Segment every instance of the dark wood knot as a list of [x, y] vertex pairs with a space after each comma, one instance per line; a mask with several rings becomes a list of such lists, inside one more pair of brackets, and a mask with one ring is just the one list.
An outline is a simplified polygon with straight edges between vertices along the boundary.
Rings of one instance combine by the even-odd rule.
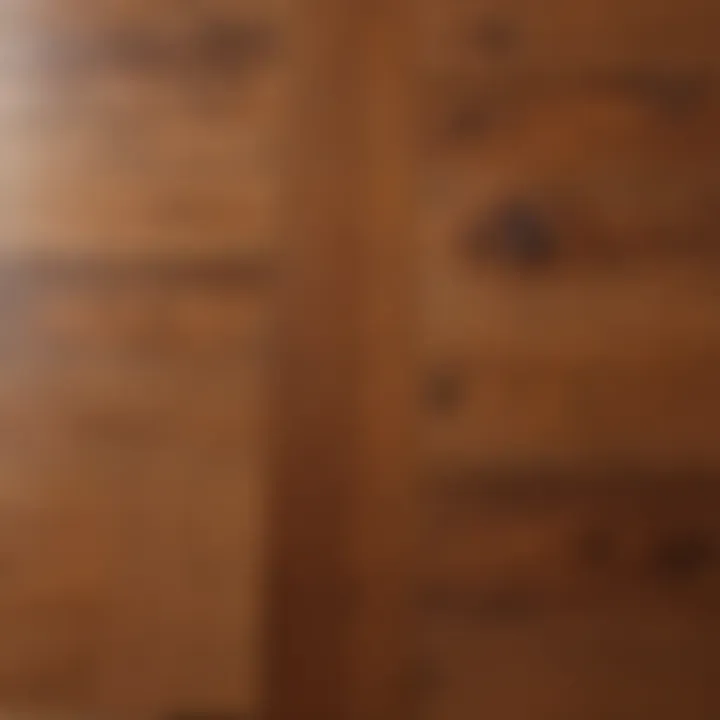
[[546, 219], [540, 211], [528, 202], [512, 201], [496, 209], [476, 223], [470, 233], [469, 242], [471, 255], [475, 262], [485, 258], [489, 255], [503, 258], [517, 266], [527, 268], [535, 268], [544, 267], [556, 258], [556, 243]]
[[654, 545], [651, 551], [651, 564], [656, 573], [665, 577], [676, 578], [689, 578], [696, 575], [705, 570], [714, 562], [716, 554], [714, 544], [706, 537], [690, 534], [683, 534], [664, 538]]
[[482, 51], [495, 55], [505, 54], [513, 50], [517, 43], [518, 37], [517, 26], [508, 18], [492, 15], [481, 18], [474, 26], [472, 30], [472, 43]]
[[218, 21], [206, 23], [198, 38], [198, 55], [204, 60], [205, 64], [219, 70], [242, 67], [269, 59], [277, 49], [278, 36], [268, 24], [251, 21], [240, 23], [232, 23]]
[[493, 114], [484, 101], [477, 98], [461, 98], [450, 103], [450, 107], [443, 119], [441, 130], [444, 139], [454, 142], [462, 142], [481, 135], [492, 128], [494, 120]]
[[427, 385], [427, 402], [431, 410], [439, 414], [448, 414], [458, 410], [462, 403], [465, 393], [465, 384], [461, 372], [455, 368], [438, 368], [429, 377]]

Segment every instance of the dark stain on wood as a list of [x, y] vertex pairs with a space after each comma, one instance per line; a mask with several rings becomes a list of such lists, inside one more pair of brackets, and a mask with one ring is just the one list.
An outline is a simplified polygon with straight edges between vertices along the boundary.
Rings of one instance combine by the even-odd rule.
[[462, 371], [458, 368], [447, 367], [436, 369], [429, 378], [427, 384], [427, 400], [429, 406], [436, 414], [447, 415], [452, 413], [460, 408], [463, 400], [465, 383], [462, 375]]
[[716, 549], [712, 540], [703, 536], [688, 532], [689, 533], [670, 535], [661, 539], [653, 546], [650, 552], [650, 558], [651, 566], [658, 575], [666, 579], [675, 580], [690, 580], [707, 570], [717, 559]]
[[471, 38], [473, 45], [483, 52], [493, 56], [504, 56], [516, 48], [519, 40], [519, 35], [517, 27], [510, 19], [491, 15], [482, 18], [473, 26]]
[[220, 72], [240, 69], [269, 60], [278, 49], [279, 38], [272, 28], [263, 23], [242, 23], [232, 24], [220, 21], [205, 24], [202, 32], [198, 36], [195, 47], [195, 54], [203, 67]]
[[488, 215], [483, 215], [470, 230], [467, 240], [470, 256], [476, 262], [494, 257], [516, 267], [526, 269], [537, 269], [545, 267], [555, 259], [557, 254], [557, 247], [549, 225], [541, 210], [532, 204], [523, 200], [511, 200], [497, 208]]
[[481, 135], [489, 129], [493, 122], [493, 117], [492, 113], [483, 99], [470, 96], [452, 101], [449, 111], [443, 117], [439, 133], [443, 140], [448, 139], [456, 144]]
[[281, 35], [272, 25], [258, 20], [222, 21], [218, 19], [199, 23], [196, 31], [174, 34], [153, 32], [139, 28], [117, 28], [112, 33], [82, 40], [69, 37], [61, 44], [52, 46], [41, 52], [40, 61], [43, 66], [52, 70], [59, 78], [81, 76], [112, 71], [124, 71], [150, 73], [157, 76], [173, 76], [179, 74], [185, 78], [199, 75], [208, 80], [230, 76], [237, 77], [255, 69], [259, 69], [277, 57], [281, 42]]
[[595, 92], [605, 92], [618, 93], [647, 104], [665, 115], [681, 117], [703, 105], [715, 88], [715, 79], [696, 73], [664, 73], [651, 70], [637, 70], [629, 68], [621, 71], [603, 73], [584, 77], [583, 83], [588, 91]]

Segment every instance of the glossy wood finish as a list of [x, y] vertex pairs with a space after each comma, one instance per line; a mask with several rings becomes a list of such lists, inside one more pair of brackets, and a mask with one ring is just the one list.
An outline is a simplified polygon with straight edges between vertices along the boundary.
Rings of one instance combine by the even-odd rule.
[[266, 493], [266, 375], [279, 199], [282, 188], [291, 21], [282, 3], [209, 1], [201, 3], [69, 0], [1, 3], [0, 12], [0, 293], [2, 300], [0, 396], [1, 447], [0, 705], [97, 709], [140, 717], [202, 712], [255, 713], [261, 708]]

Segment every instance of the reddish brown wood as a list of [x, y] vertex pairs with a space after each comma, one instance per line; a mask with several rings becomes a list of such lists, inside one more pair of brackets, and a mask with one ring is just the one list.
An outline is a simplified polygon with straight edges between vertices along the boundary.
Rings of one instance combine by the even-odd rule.
[[298, 101], [297, 149], [293, 154], [291, 220], [277, 347], [279, 381], [274, 403], [278, 458], [273, 522], [275, 540], [270, 684], [273, 720], [397, 719], [407, 706], [408, 601], [408, 532], [413, 384], [410, 311], [414, 301], [408, 231], [411, 183], [410, 56], [403, 40], [408, 8], [402, 3], [317, 1], [306, 4], [303, 66]]

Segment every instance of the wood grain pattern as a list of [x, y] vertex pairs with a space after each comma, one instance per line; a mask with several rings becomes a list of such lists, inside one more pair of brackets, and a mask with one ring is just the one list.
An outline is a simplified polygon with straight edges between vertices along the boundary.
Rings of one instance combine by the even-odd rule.
[[[274, 720], [540, 720], [712, 719], [718, 716], [718, 453], [720, 322], [718, 299], [718, 5], [711, 0], [653, 3], [646, 0], [421, 0], [202, 0], [9, 0], [0, 4], [0, 664], [0, 705], [93, 709], [138, 718], [270, 716]], [[276, 479], [269, 522], [267, 483]]]
[[500, 623], [547, 615], [654, 607], [671, 611], [677, 607], [710, 612], [718, 601], [718, 495], [715, 477], [679, 473], [645, 474], [633, 469], [603, 473], [600, 469], [581, 480], [568, 474], [555, 474], [538, 469], [533, 472], [459, 474], [428, 480], [428, 498], [434, 501], [425, 523], [423, 583], [428, 593], [428, 607], [455, 607], [459, 613]]
[[0, 39], [0, 129], [3, 133], [2, 204], [3, 251], [125, 254], [155, 252], [217, 253], [267, 249], [274, 244], [273, 206], [283, 154], [281, 133], [287, 84], [285, 37], [280, 3], [192, 3], [92, 2], [70, 1], [59, 3], [3, 3]]
[[718, 492], [718, 248], [718, 84], [717, 5], [705, 0], [677, 3], [553, 0], [542, 5], [524, 2], [425, 1], [418, 55], [423, 85], [423, 190], [418, 203], [418, 251], [423, 257], [418, 315], [425, 377], [421, 387], [424, 469], [415, 494], [421, 536], [415, 621], [422, 648], [417, 657], [417, 717], [429, 720], [512, 719], [714, 718], [717, 714]]
[[194, 713], [254, 713], [261, 708], [266, 475], [265, 392], [272, 311], [272, 280], [286, 149], [284, 143], [291, 61], [290, 20], [286, 3], [212, 0], [200, 3], [68, 0], [30, 3], [11, 0], [0, 6], [0, 350], [0, 462], [3, 474], [0, 602], [0, 705], [93, 710], [136, 717]]
[[[437, 135], [426, 155], [428, 201], [422, 212], [423, 296], [421, 311], [429, 398], [434, 376], [455, 377], [458, 401], [432, 416], [428, 428], [430, 454], [439, 462], [555, 462], [567, 464], [629, 461], [707, 467], [717, 463], [715, 424], [718, 321], [717, 284], [717, 93], [710, 82], [700, 94], [670, 106], [642, 88], [616, 88], [587, 82], [575, 88], [537, 87], [484, 99], [481, 123], [445, 145]], [[440, 104], [452, 115], [451, 103]]]
[[3, 577], [3, 624], [12, 629], [16, 644], [3, 643], [3, 694], [37, 702], [48, 700], [136, 708], [242, 706], [255, 696], [258, 617], [259, 551], [264, 516], [262, 408], [263, 304], [251, 291], [209, 283], [165, 284], [156, 277], [147, 282], [127, 279], [98, 285], [44, 280], [13, 311], [23, 318], [23, 336], [12, 338], [17, 363], [5, 363], [1, 385], [3, 424], [8, 428], [3, 445], [3, 460], [9, 485], [2, 507], [10, 519], [3, 549], [13, 570]]
[[718, 713], [717, 676], [717, 624], [714, 612], [705, 613], [695, 610], [665, 612], [649, 607], [638, 611], [618, 613], [611, 610], [565, 614], [514, 624], [475, 623], [450, 615], [432, 622], [427, 637], [427, 654], [434, 659], [425, 672], [430, 679], [422, 717], [446, 720], [469, 720], [478, 716], [479, 709], [492, 719], [507, 720], [529, 716], [546, 720], [553, 718], [588, 718], [595, 720], [672, 717], [679, 714], [702, 720], [714, 718]]
[[349, 701], [350, 615], [354, 598], [349, 526], [350, 498], [355, 481], [357, 396], [358, 279], [356, 217], [352, 200], [358, 191], [358, 150], [355, 120], [358, 110], [350, 78], [359, 43], [351, 1], [313, 0], [304, 4], [297, 25], [299, 71], [295, 88], [296, 110], [292, 133], [293, 158], [288, 177], [288, 212], [293, 232], [283, 237], [284, 279], [277, 294], [276, 377], [271, 402], [272, 473], [274, 478], [268, 662], [268, 713], [271, 720], [326, 720], [347, 717]]
[[694, 0], [681, 4], [672, 2], [660, 5], [642, 0], [581, 0], [554, 0], [541, 6], [529, 0], [452, 0], [442, 3], [432, 0], [422, 2], [423, 32], [420, 53], [427, 67], [440, 73], [450, 71], [472, 74], [478, 79], [499, 86], [516, 83], [525, 84], [574, 78], [581, 80], [589, 75], [641, 71], [664, 73], [716, 73], [719, 67], [716, 42], [717, 6], [712, 0]]
[[425, 629], [421, 664], [425, 680], [422, 718], [475, 718], [479, 707], [493, 718], [663, 717], [686, 711], [691, 717], [710, 718], [717, 712], [715, 611], [718, 600], [718, 497], [716, 477], [667, 473], [648, 475], [629, 469], [611, 474], [595, 473], [581, 481], [571, 475], [546, 472], [465, 474], [434, 479], [426, 498], [434, 500], [425, 523], [424, 567], [419, 588], [419, 621]]
[[411, 57], [403, 39], [413, 3], [313, 0], [304, 6], [304, 59], [296, 137], [300, 137], [292, 178], [292, 230], [281, 306], [279, 391], [274, 404], [276, 442], [275, 567], [271, 717], [275, 720], [391, 720], [405, 715], [410, 694], [406, 664], [414, 654], [409, 591], [414, 534], [410, 524], [414, 423], [412, 403], [414, 376], [406, 371], [414, 364], [412, 314], [416, 296], [409, 248], [413, 178]]

